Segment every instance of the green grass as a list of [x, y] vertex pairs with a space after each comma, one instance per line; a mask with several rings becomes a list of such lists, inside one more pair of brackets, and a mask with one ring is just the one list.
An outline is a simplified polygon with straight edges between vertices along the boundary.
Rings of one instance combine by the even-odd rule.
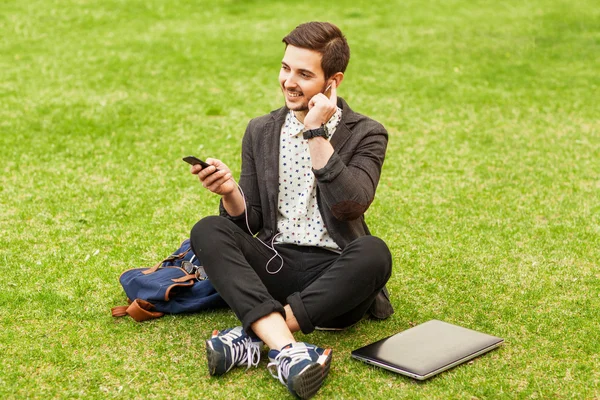
[[[219, 157], [239, 172], [241, 137], [248, 120], [283, 104], [276, 80], [283, 49], [280, 39], [301, 21], [329, 20], [341, 26], [351, 45], [352, 59], [339, 94], [356, 110], [381, 121], [390, 131], [389, 149], [377, 197], [367, 216], [372, 231], [390, 244], [395, 268], [389, 286], [396, 314], [384, 322], [365, 321], [342, 334], [315, 333], [306, 340], [334, 348], [333, 370], [316, 398], [464, 398], [600, 398], [600, 282], [600, 9], [595, 1], [385, 1], [320, 3], [263, 1], [5, 0], [0, 5], [0, 303], [0, 395], [4, 398], [287, 398], [286, 390], [268, 375], [265, 366], [246, 372], [242, 368], [221, 378], [208, 378], [203, 341], [213, 329], [236, 325], [236, 318], [227, 310], [171, 317], [140, 324], [110, 317], [110, 308], [125, 301], [117, 277], [126, 268], [151, 265], [175, 249], [197, 219], [216, 212], [218, 198], [205, 193], [180, 158], [188, 154]], [[422, 384], [349, 359], [351, 349], [434, 318], [505, 337], [506, 346]]]

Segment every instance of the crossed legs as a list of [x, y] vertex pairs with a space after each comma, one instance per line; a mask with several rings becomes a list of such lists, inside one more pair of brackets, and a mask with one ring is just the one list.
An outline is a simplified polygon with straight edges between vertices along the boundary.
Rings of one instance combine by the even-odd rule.
[[[362, 237], [349, 244], [341, 254], [318, 248], [306, 248], [288, 245], [276, 245], [279, 256], [274, 258], [274, 251], [242, 230], [230, 220], [222, 217], [212, 216], [203, 219], [194, 226], [191, 233], [192, 248], [203, 264], [207, 274], [217, 290], [237, 315], [246, 331], [261, 338], [279, 334], [266, 331], [281, 332], [289, 339], [292, 333], [301, 330], [305, 333], [310, 333], [317, 327], [343, 328], [358, 322], [368, 310], [374, 298], [387, 282], [391, 273], [391, 256], [384, 242], [373, 236]], [[272, 273], [283, 263], [279, 272]], [[270, 314], [278, 313], [281, 318]], [[264, 342], [269, 344], [270, 338]]]

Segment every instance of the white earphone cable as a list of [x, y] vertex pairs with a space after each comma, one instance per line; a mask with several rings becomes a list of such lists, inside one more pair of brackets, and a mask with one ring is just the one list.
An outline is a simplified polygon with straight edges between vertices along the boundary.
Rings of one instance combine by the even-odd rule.
[[[267, 262], [265, 266], [266, 272], [273, 275], [278, 273], [283, 268], [284, 262], [282, 257], [274, 247], [275, 241], [278, 236], [282, 234], [281, 232], [276, 233], [273, 237], [271, 241], [271, 245], [269, 245], [264, 242], [258, 237], [258, 233], [253, 233], [250, 227], [249, 223], [248, 210], [245, 196], [243, 190], [239, 184], [232, 178], [231, 178], [238, 188], [244, 202], [244, 210], [246, 226], [250, 234], [262, 244], [266, 247], [271, 250], [275, 253]], [[269, 271], [269, 264], [278, 256], [281, 262], [279, 268], [274, 271]]]

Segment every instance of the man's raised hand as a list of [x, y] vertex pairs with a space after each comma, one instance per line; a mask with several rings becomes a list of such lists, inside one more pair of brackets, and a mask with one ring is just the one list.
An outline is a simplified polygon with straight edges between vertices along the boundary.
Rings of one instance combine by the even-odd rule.
[[308, 104], [309, 110], [304, 119], [304, 124], [306, 129], [315, 129], [321, 126], [329, 120], [334, 115], [337, 108], [337, 85], [335, 80], [332, 80], [330, 87], [330, 94], [328, 98], [324, 93], [319, 93], [312, 97]]

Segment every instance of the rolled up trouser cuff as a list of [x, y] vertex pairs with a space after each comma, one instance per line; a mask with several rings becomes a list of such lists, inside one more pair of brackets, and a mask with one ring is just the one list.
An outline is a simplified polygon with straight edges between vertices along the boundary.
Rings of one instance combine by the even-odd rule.
[[297, 321], [302, 333], [307, 334], [311, 333], [315, 330], [315, 326], [311, 322], [305, 307], [303, 303], [299, 292], [296, 292], [287, 297], [287, 301], [291, 308]]
[[274, 312], [280, 313], [285, 320], [286, 314], [284, 308], [281, 303], [275, 300], [269, 300], [260, 304], [248, 312], [246, 314], [243, 318], [242, 323], [244, 329], [247, 334], [253, 337], [256, 337], [256, 334], [251, 330], [251, 325], [258, 320]]

